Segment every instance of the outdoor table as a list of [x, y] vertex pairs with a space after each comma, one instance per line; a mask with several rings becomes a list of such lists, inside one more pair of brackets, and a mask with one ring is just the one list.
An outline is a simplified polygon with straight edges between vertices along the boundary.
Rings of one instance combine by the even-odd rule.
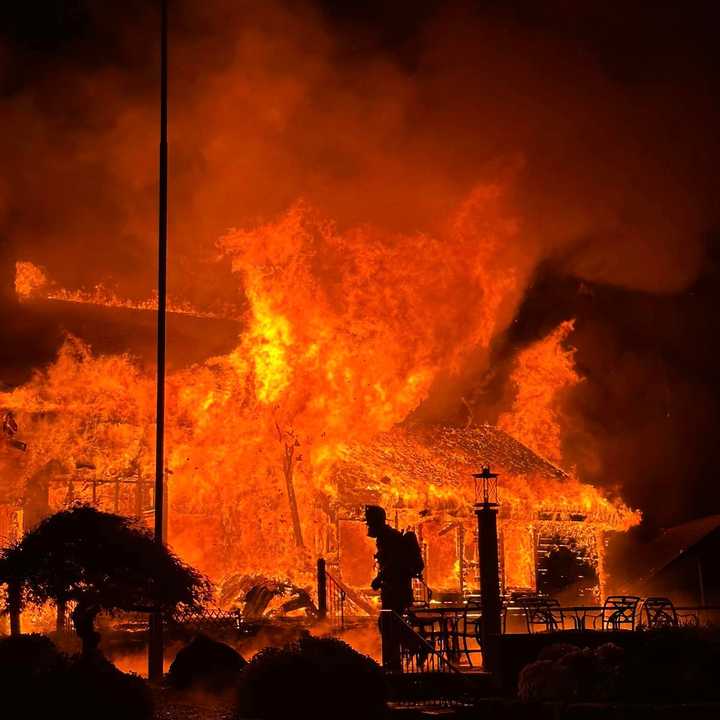
[[564, 619], [568, 614], [573, 624], [573, 630], [583, 631], [587, 629], [587, 618], [589, 616], [595, 619], [600, 616], [603, 611], [603, 606], [591, 605], [576, 606], [561, 606], [553, 609], [560, 612], [564, 623]]

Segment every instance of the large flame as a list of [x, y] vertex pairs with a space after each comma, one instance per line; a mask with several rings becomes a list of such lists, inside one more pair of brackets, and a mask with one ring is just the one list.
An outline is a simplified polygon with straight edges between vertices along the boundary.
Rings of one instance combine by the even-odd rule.
[[[389, 233], [372, 227], [341, 228], [301, 201], [276, 221], [228, 233], [218, 241], [243, 287], [249, 306], [234, 350], [168, 376], [167, 434], [170, 510], [170, 543], [190, 562], [217, 578], [234, 571], [280, 576], [306, 582], [314, 557], [328, 546], [326, 509], [340, 498], [330, 469], [347, 457], [350, 446], [369, 443], [407, 418], [424, 400], [439, 377], [458, 372], [469, 356], [480, 354], [510, 321], [530, 265], [519, 259], [519, 224], [505, 207], [503, 186], [477, 187], [439, 235]], [[26, 480], [54, 460], [68, 477], [82, 475], [85, 490], [99, 479], [114, 479], [115, 505], [131, 513], [131, 502], [120, 482], [133, 477], [153, 477], [154, 387], [152, 374], [129, 356], [98, 356], [78, 338], [68, 338], [55, 363], [34, 375], [26, 385], [0, 395], [0, 406], [14, 411], [29, 447], [23, 465]], [[570, 352], [562, 346], [573, 326], [570, 321], [519, 355], [513, 379], [517, 386], [516, 403], [499, 419], [502, 428], [553, 463], [562, 463], [557, 393], [578, 380]], [[98, 288], [90, 292], [70, 292], [55, 288], [38, 267], [19, 262], [16, 288], [20, 298], [44, 297], [126, 307], [128, 303]], [[571, 477], [550, 487], [555, 505], [603, 510], [622, 518], [613, 527], [633, 521], [627, 509]], [[457, 494], [452, 464], [442, 470], [452, 482], [432, 485], [420, 466], [415, 476], [390, 478], [392, 493], [410, 506], [414, 498]], [[532, 560], [531, 536], [525, 528], [511, 548], [513, 572], [526, 582]], [[507, 478], [517, 505], [537, 506], [540, 493], [521, 477]], [[368, 471], [378, 478], [387, 475], [382, 462]], [[66, 486], [61, 483], [50, 487], [59, 503]], [[178, 304], [179, 311], [202, 315], [204, 311]], [[105, 499], [114, 487], [110, 481], [99, 490]]]

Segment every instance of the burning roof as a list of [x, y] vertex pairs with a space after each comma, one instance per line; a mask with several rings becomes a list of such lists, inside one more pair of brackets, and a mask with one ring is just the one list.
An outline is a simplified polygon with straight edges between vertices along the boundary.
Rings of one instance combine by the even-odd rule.
[[497, 427], [487, 424], [466, 428], [439, 426], [397, 427], [388, 432], [380, 433], [370, 443], [347, 445], [341, 450], [333, 474], [339, 504], [353, 505], [368, 502], [380, 502], [392, 507], [403, 507], [421, 510], [440, 510], [455, 514], [466, 514], [473, 501], [473, 484], [470, 475], [482, 465], [489, 465], [500, 473], [501, 517], [534, 520], [580, 519], [599, 524], [608, 529], [621, 529], [632, 523], [633, 513], [621, 503], [609, 499], [594, 487], [582, 483], [574, 476], [564, 471]]

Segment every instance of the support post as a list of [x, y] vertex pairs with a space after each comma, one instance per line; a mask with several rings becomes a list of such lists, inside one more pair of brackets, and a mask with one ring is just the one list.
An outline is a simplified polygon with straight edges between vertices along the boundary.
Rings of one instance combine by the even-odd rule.
[[458, 567], [459, 592], [462, 600], [465, 593], [465, 529], [463, 523], [459, 522], [457, 526], [457, 545]]
[[698, 578], [699, 591], [700, 605], [703, 609], [699, 611], [698, 616], [699, 621], [702, 625], [705, 620], [705, 613], [704, 609], [706, 602], [704, 579], [702, 565], [700, 557], [696, 557], [696, 562]]
[[11, 636], [19, 636], [21, 633], [21, 585], [15, 581], [10, 581], [7, 588], [8, 596], [8, 601], [10, 621], [10, 632]]
[[317, 562], [317, 583], [318, 605], [318, 616], [320, 620], [325, 620], [327, 616], [327, 587], [326, 562], [324, 558], [319, 558]]
[[57, 600], [56, 609], [56, 632], [61, 633], [65, 632], [66, 628], [66, 603], [64, 599]]
[[499, 572], [497, 521], [497, 506], [486, 502], [476, 505], [476, 512], [478, 527], [478, 555], [480, 568], [481, 599], [482, 615], [481, 621], [483, 664], [485, 670], [494, 673], [499, 672], [499, 651], [501, 627], [501, 607]]
[[138, 520], [142, 517], [143, 509], [143, 482], [140, 468], [138, 466], [135, 488], [135, 515]]
[[116, 476], [114, 487], [114, 511], [116, 514], [119, 512], [120, 496], [120, 481], [119, 476]]

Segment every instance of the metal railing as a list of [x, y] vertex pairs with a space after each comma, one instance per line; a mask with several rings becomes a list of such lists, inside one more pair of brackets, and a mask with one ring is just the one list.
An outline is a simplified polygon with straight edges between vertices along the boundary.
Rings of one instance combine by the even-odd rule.
[[385, 669], [391, 672], [412, 673], [460, 673], [459, 668], [450, 660], [445, 651], [437, 648], [430, 642], [419, 634], [404, 618], [394, 611], [390, 610], [381, 610], [380, 617], [380, 624], [382, 644], [382, 658]]
[[328, 619], [334, 626], [344, 629], [347, 617], [372, 616], [376, 614], [375, 608], [355, 591], [347, 586], [340, 580], [327, 571], [325, 559], [319, 558], [317, 566], [318, 615], [320, 619]]
[[326, 573], [327, 601], [327, 616], [333, 624], [338, 625], [343, 630], [345, 626], [345, 612], [347, 597], [346, 591], [330, 573]]

